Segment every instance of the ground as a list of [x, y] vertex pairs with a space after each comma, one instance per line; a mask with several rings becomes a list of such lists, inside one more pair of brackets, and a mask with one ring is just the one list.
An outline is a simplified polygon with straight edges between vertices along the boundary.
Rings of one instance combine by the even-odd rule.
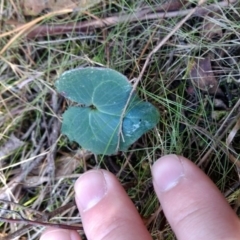
[[[0, 0], [1, 31], [0, 36], [0, 92], [0, 129], [1, 135], [0, 155], [1, 187], [0, 191], [1, 213], [1, 239], [38, 239], [44, 228], [43, 223], [69, 225], [80, 230], [81, 220], [74, 204], [74, 182], [85, 171], [95, 168], [107, 169], [117, 176], [140, 213], [146, 226], [154, 239], [175, 239], [155, 196], [151, 180], [150, 167], [160, 156], [171, 153], [183, 155], [198, 165], [213, 181], [237, 213], [240, 202], [239, 198], [240, 116], [240, 77], [239, 72], [240, 54], [240, 5], [237, 0], [221, 1], [187, 1], [183, 0], [159, 1], [133, 1], [129, 0], [105, 1], [79, 1], [44, 1], [18, 0], [14, 1]], [[152, 103], [160, 111], [160, 120], [156, 127], [144, 135], [126, 151], [110, 156], [94, 155], [66, 137], [61, 132], [62, 114], [72, 103], [57, 92], [54, 83], [65, 70], [88, 66], [108, 67], [123, 73], [135, 87], [141, 98]], [[27, 219], [35, 221], [30, 225], [23, 221]]]

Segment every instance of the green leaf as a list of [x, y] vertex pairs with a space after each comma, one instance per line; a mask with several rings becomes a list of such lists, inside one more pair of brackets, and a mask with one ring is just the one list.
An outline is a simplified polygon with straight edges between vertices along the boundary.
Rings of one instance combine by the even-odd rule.
[[[68, 71], [62, 74], [56, 82], [56, 86], [58, 91], [67, 98], [79, 104], [68, 108], [63, 115], [62, 133], [67, 135], [69, 139], [78, 143], [84, 148], [91, 151], [96, 154], [103, 154], [108, 155], [116, 153], [119, 140], [119, 131], [121, 115], [129, 97], [132, 87], [127, 78], [115, 70], [110, 69], [87, 67]], [[123, 120], [122, 127], [123, 136], [120, 140], [119, 150], [126, 151], [132, 143], [133, 143], [146, 132], [154, 127], [159, 120], [159, 112], [153, 105], [147, 102], [143, 102], [135, 93], [131, 99]]]
[[145, 102], [141, 100], [136, 96], [135, 95], [134, 99], [129, 105], [126, 116], [124, 117], [123, 124], [123, 128], [124, 142], [121, 142], [120, 146], [120, 150], [125, 151], [127, 150], [129, 146], [133, 143], [145, 133], [151, 129], [158, 123], [159, 119], [160, 116], [158, 111], [153, 105], [148, 102]]

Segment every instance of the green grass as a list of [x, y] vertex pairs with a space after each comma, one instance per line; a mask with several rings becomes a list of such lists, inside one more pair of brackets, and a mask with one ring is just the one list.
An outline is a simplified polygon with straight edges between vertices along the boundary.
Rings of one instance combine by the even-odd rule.
[[[177, 16], [170, 18], [120, 22], [104, 28], [93, 29], [88, 32], [71, 30], [67, 33], [54, 36], [48, 35], [43, 37], [27, 38], [22, 34], [14, 40], [1, 55], [0, 66], [0, 157], [0, 199], [7, 199], [41, 212], [52, 211], [72, 201], [74, 197], [73, 185], [78, 176], [87, 170], [98, 167], [111, 171], [118, 177], [138, 209], [154, 239], [158, 239], [161, 235], [168, 239], [175, 238], [159, 206], [152, 187], [150, 169], [151, 164], [163, 155], [171, 153], [181, 154], [199, 164], [224, 194], [238, 181], [238, 175], [233, 163], [229, 159], [230, 148], [235, 151], [234, 156], [238, 161], [240, 152], [239, 145], [240, 135], [238, 131], [230, 145], [226, 145], [226, 140], [239, 116], [236, 110], [231, 113], [240, 96], [239, 70], [239, 30], [240, 8], [238, 3], [230, 7], [221, 9], [219, 13], [201, 17], [195, 16], [189, 19], [152, 57], [136, 90], [142, 98], [151, 102], [159, 109], [162, 116], [158, 126], [138, 140], [126, 153], [120, 153], [115, 156], [93, 156], [60, 134], [61, 115], [70, 103], [57, 94], [53, 85], [60, 74], [67, 70], [81, 66], [105, 66], [118, 70], [131, 80], [138, 77], [149, 54], [183, 17]], [[146, 5], [153, 11], [160, 4], [154, 1], [128, 1], [120, 0], [111, 3], [99, 4], [89, 9], [87, 13], [77, 13], [53, 15], [42, 20], [40, 25], [72, 24], [81, 21], [93, 21], [92, 15], [99, 20], [119, 13], [123, 15], [139, 11]], [[201, 90], [190, 81], [191, 62], [207, 55], [210, 56], [214, 74], [225, 96], [217, 96]], [[20, 9], [18, 0], [13, 6], [12, 1], [1, 0], [0, 4], [3, 8], [1, 35], [16, 28], [16, 22], [25, 24], [40, 16], [24, 16]], [[50, 221], [70, 224], [79, 224], [80, 219], [75, 207], [56, 216]], [[203, 17], [221, 28], [222, 36], [210, 39], [202, 34]], [[25, 224], [0, 223], [2, 235], [16, 232]], [[24, 236], [28, 239], [38, 239], [44, 227], [34, 226], [28, 233], [20, 232], [17, 236]], [[12, 134], [24, 144], [7, 152], [6, 144], [12, 139]], [[1, 50], [18, 32], [5, 36], [0, 36]], [[226, 197], [233, 206], [239, 194], [239, 190], [235, 189]], [[223, 100], [227, 108], [215, 106], [214, 99]], [[213, 118], [213, 112], [223, 111], [222, 118]], [[1, 204], [5, 208], [19, 210], [20, 207]], [[32, 217], [32, 210], [26, 210], [24, 217]], [[200, 162], [205, 156], [207, 161]], [[8, 23], [11, 18], [13, 25]], [[217, 132], [223, 126], [222, 132]], [[229, 121], [223, 122], [230, 116]], [[210, 4], [215, 1], [206, 1]], [[8, 217], [14, 216], [8, 213]]]

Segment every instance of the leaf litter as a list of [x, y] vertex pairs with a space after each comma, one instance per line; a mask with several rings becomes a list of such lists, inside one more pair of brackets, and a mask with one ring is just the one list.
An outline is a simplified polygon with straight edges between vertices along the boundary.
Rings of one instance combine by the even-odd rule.
[[66, 8], [75, 9], [79, 8], [81, 10], [85, 10], [90, 7], [100, 2], [102, 0], [36, 0], [22, 0], [21, 5], [22, 3], [24, 15], [30, 16], [36, 16], [46, 10], [51, 11], [57, 11]]
[[220, 24], [220, 18], [216, 15], [218, 14], [212, 13], [208, 13], [210, 14], [206, 15], [201, 26], [201, 28], [200, 33], [202, 37], [211, 41], [213, 41], [222, 37], [223, 37], [223, 30]]
[[7, 158], [8, 156], [21, 147], [25, 144], [25, 143], [18, 138], [12, 133], [9, 137], [7, 141], [0, 147], [0, 161], [2, 164], [2, 160]]
[[205, 57], [203, 58], [194, 60], [194, 61], [195, 62], [191, 63], [190, 76], [192, 82], [196, 87], [205, 92], [207, 92], [212, 95], [218, 94], [223, 95], [222, 91], [219, 87], [219, 83], [216, 79], [215, 77], [212, 69], [210, 57]]

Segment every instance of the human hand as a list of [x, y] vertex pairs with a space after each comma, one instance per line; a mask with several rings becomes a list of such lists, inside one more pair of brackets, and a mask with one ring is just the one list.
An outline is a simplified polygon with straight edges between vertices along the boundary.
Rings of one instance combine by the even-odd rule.
[[[165, 214], [170, 224], [178, 239], [189, 240], [203, 239], [214, 240], [224, 239], [231, 240], [240, 239], [240, 224], [238, 218], [228, 204], [218, 189], [202, 171], [190, 161], [183, 157], [174, 155], [167, 155], [155, 162], [152, 168], [153, 182], [154, 188]], [[114, 175], [104, 170], [93, 170], [85, 173], [75, 182], [76, 202], [80, 213], [87, 238], [92, 240], [103, 239], [125, 240], [132, 239], [141, 239], [148, 240], [152, 238], [144, 225], [136, 209], [124, 190]], [[77, 232], [68, 230], [48, 228], [39, 239], [44, 240], [79, 240], [81, 239]]]

